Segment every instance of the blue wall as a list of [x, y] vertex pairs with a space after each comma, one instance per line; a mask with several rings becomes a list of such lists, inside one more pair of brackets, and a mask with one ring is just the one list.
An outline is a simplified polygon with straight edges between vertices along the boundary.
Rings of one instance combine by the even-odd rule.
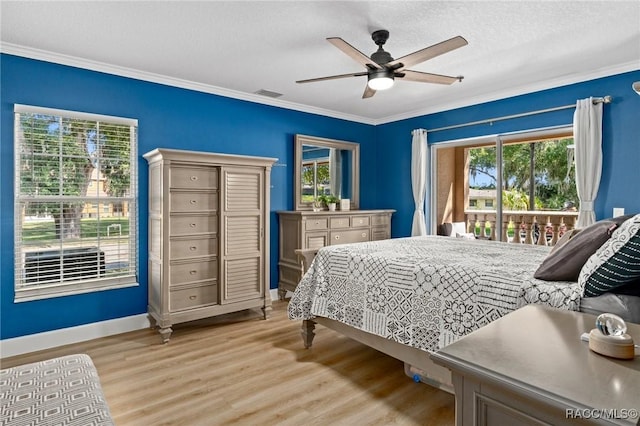
[[[598, 197], [595, 202], [595, 211], [598, 219], [612, 216], [612, 207], [624, 207], [629, 214], [640, 213], [640, 98], [631, 88], [632, 82], [640, 80], [640, 70], [617, 75], [472, 106], [385, 124], [376, 127], [377, 151], [381, 170], [385, 171], [378, 176], [377, 185], [379, 206], [396, 209], [397, 213], [393, 216], [392, 233], [395, 238], [410, 235], [414, 207], [410, 176], [411, 154], [411, 130], [418, 128], [431, 129], [566, 105], [575, 104], [577, 99], [610, 95], [614, 98], [612, 103], [604, 105], [603, 116], [603, 170]], [[428, 133], [428, 144], [482, 135], [489, 135], [572, 123], [574, 108], [550, 113], [445, 131]]]
[[[271, 287], [277, 286], [277, 210], [290, 210], [293, 206], [293, 137], [298, 133], [361, 143], [361, 208], [395, 208], [397, 212], [393, 218], [393, 236], [409, 236], [413, 211], [413, 201], [409, 174], [411, 130], [422, 127], [426, 129], [573, 103], [576, 99], [591, 96], [613, 95], [614, 103], [604, 107], [604, 167], [600, 193], [596, 203], [596, 214], [601, 217], [610, 215], [612, 207], [625, 207], [628, 212], [640, 212], [639, 174], [640, 146], [640, 97], [631, 90], [631, 83], [640, 79], [640, 72], [629, 73], [489, 103], [377, 126], [373, 126], [279, 108], [8, 55], [0, 55], [0, 138], [0, 249], [0, 338], [3, 339], [138, 314], [146, 312], [147, 288], [147, 165], [140, 155], [157, 147], [173, 148], [274, 157], [280, 159], [272, 171], [271, 208]], [[14, 304], [13, 252], [13, 107], [15, 103], [135, 118], [139, 120], [139, 130], [140, 262], [139, 287], [114, 290]], [[428, 135], [431, 142], [537, 127], [571, 123], [572, 110], [555, 114]]]
[[[7, 338], [138, 314], [146, 312], [147, 298], [147, 207], [148, 185], [147, 163], [141, 156], [152, 149], [159, 147], [272, 157], [279, 158], [278, 163], [272, 170], [271, 209], [271, 287], [277, 287], [277, 211], [293, 209], [293, 157], [294, 137], [296, 133], [357, 142], [361, 145], [361, 161], [366, 164], [376, 163], [374, 126], [279, 108], [131, 79], [8, 55], [1, 55], [0, 178], [0, 241], [1, 246], [0, 275], [0, 338]], [[139, 137], [138, 152], [140, 213], [139, 217], [140, 243], [139, 287], [114, 290], [37, 301], [14, 303], [13, 253], [13, 108], [15, 103], [134, 118], [139, 120]], [[376, 206], [376, 189], [365, 185], [361, 193], [362, 208]], [[362, 170], [361, 180], [365, 182], [375, 180], [375, 169]]]

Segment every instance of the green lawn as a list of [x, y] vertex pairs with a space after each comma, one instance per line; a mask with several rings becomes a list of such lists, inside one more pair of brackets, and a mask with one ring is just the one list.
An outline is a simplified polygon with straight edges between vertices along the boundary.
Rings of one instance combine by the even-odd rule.
[[[121, 228], [121, 234], [113, 226], [110, 232], [110, 237], [124, 236], [128, 236], [129, 232], [129, 218], [112, 217], [110, 218], [101, 218], [100, 220], [93, 218], [81, 219], [81, 234], [82, 238], [95, 238], [99, 236], [106, 238], [109, 232], [109, 226], [119, 224]], [[45, 241], [56, 240], [54, 220], [46, 221], [29, 222], [23, 223], [23, 231], [22, 240], [26, 242]]]

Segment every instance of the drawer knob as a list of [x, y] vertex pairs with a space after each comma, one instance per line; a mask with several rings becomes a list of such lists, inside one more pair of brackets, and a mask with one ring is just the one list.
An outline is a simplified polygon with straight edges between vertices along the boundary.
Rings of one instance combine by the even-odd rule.
[[339, 240], [340, 238], [339, 234], [338, 236], [337, 234], [335, 237], [336, 240]]
[[191, 228], [195, 228], [196, 227], [196, 223], [191, 223], [190, 226]]
[[366, 237], [366, 233], [363, 232], [362, 235], [363, 239], [364, 238]]
[[191, 300], [196, 300], [197, 298], [197, 296], [196, 295], [192, 295], [188, 298]]
[[190, 204], [194, 205], [197, 204], [197, 200], [192, 199], [191, 201], [190, 199]]
[[190, 179], [192, 181], [197, 181], [198, 179], [198, 177], [196, 176], [191, 176]]
[[190, 275], [195, 275], [197, 272], [197, 270], [192, 270], [188, 273], [190, 273]]
[[198, 250], [197, 249], [197, 247], [195, 246], [191, 246], [188, 248], [192, 251]]
[[361, 218], [359, 221], [359, 224], [363, 224], [363, 220]]
[[318, 225], [319, 225], [319, 221], [316, 221], [315, 224]]

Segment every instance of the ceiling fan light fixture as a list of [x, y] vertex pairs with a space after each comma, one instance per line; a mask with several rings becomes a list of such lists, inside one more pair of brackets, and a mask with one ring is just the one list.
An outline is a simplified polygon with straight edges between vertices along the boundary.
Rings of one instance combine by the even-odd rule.
[[378, 71], [371, 72], [368, 76], [368, 86], [373, 90], [377, 91], [390, 89], [394, 84], [394, 80], [393, 73], [388, 70], [376, 70]]
[[389, 32], [385, 30], [377, 30], [372, 33], [372, 38], [379, 49], [369, 57], [339, 37], [332, 37], [326, 38], [329, 42], [366, 69], [367, 71], [300, 80], [295, 83], [307, 83], [354, 77], [367, 76], [367, 84], [362, 99], [371, 98], [377, 91], [390, 89], [394, 84], [396, 78], [423, 83], [450, 84], [462, 80], [462, 76], [454, 77], [409, 70], [404, 68], [421, 63], [435, 57], [469, 44], [463, 37], [458, 36], [419, 50], [394, 60], [390, 53], [384, 51], [383, 47], [389, 36]]

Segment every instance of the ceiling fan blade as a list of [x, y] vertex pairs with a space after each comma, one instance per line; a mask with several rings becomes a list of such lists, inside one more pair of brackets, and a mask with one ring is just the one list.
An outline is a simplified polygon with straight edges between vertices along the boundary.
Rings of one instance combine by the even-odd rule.
[[460, 81], [464, 78], [461, 76], [455, 77], [436, 74], [408, 70], [404, 70], [397, 74], [395, 78], [402, 78], [403, 80], [420, 82], [440, 84], [445, 84], [449, 85], [457, 81]]
[[337, 37], [331, 37], [326, 39], [327, 40], [350, 57], [367, 68], [382, 69], [380, 65], [376, 63], [370, 58], [348, 43], [341, 38]]
[[358, 73], [354, 73], [337, 75], [324, 77], [315, 78], [296, 81], [296, 83], [306, 83], [322, 81], [329, 80], [344, 78], [351, 77], [365, 76], [369, 73], [365, 72], [360, 72]]
[[457, 36], [442, 42], [417, 51], [394, 60], [384, 65], [391, 68], [398, 66], [398, 69], [407, 68], [453, 50], [467, 45], [468, 43], [462, 36]]
[[367, 84], [365, 87], [365, 90], [362, 97], [363, 99], [368, 98], [369, 98], [375, 95], [376, 91], [377, 90], [371, 89]]

